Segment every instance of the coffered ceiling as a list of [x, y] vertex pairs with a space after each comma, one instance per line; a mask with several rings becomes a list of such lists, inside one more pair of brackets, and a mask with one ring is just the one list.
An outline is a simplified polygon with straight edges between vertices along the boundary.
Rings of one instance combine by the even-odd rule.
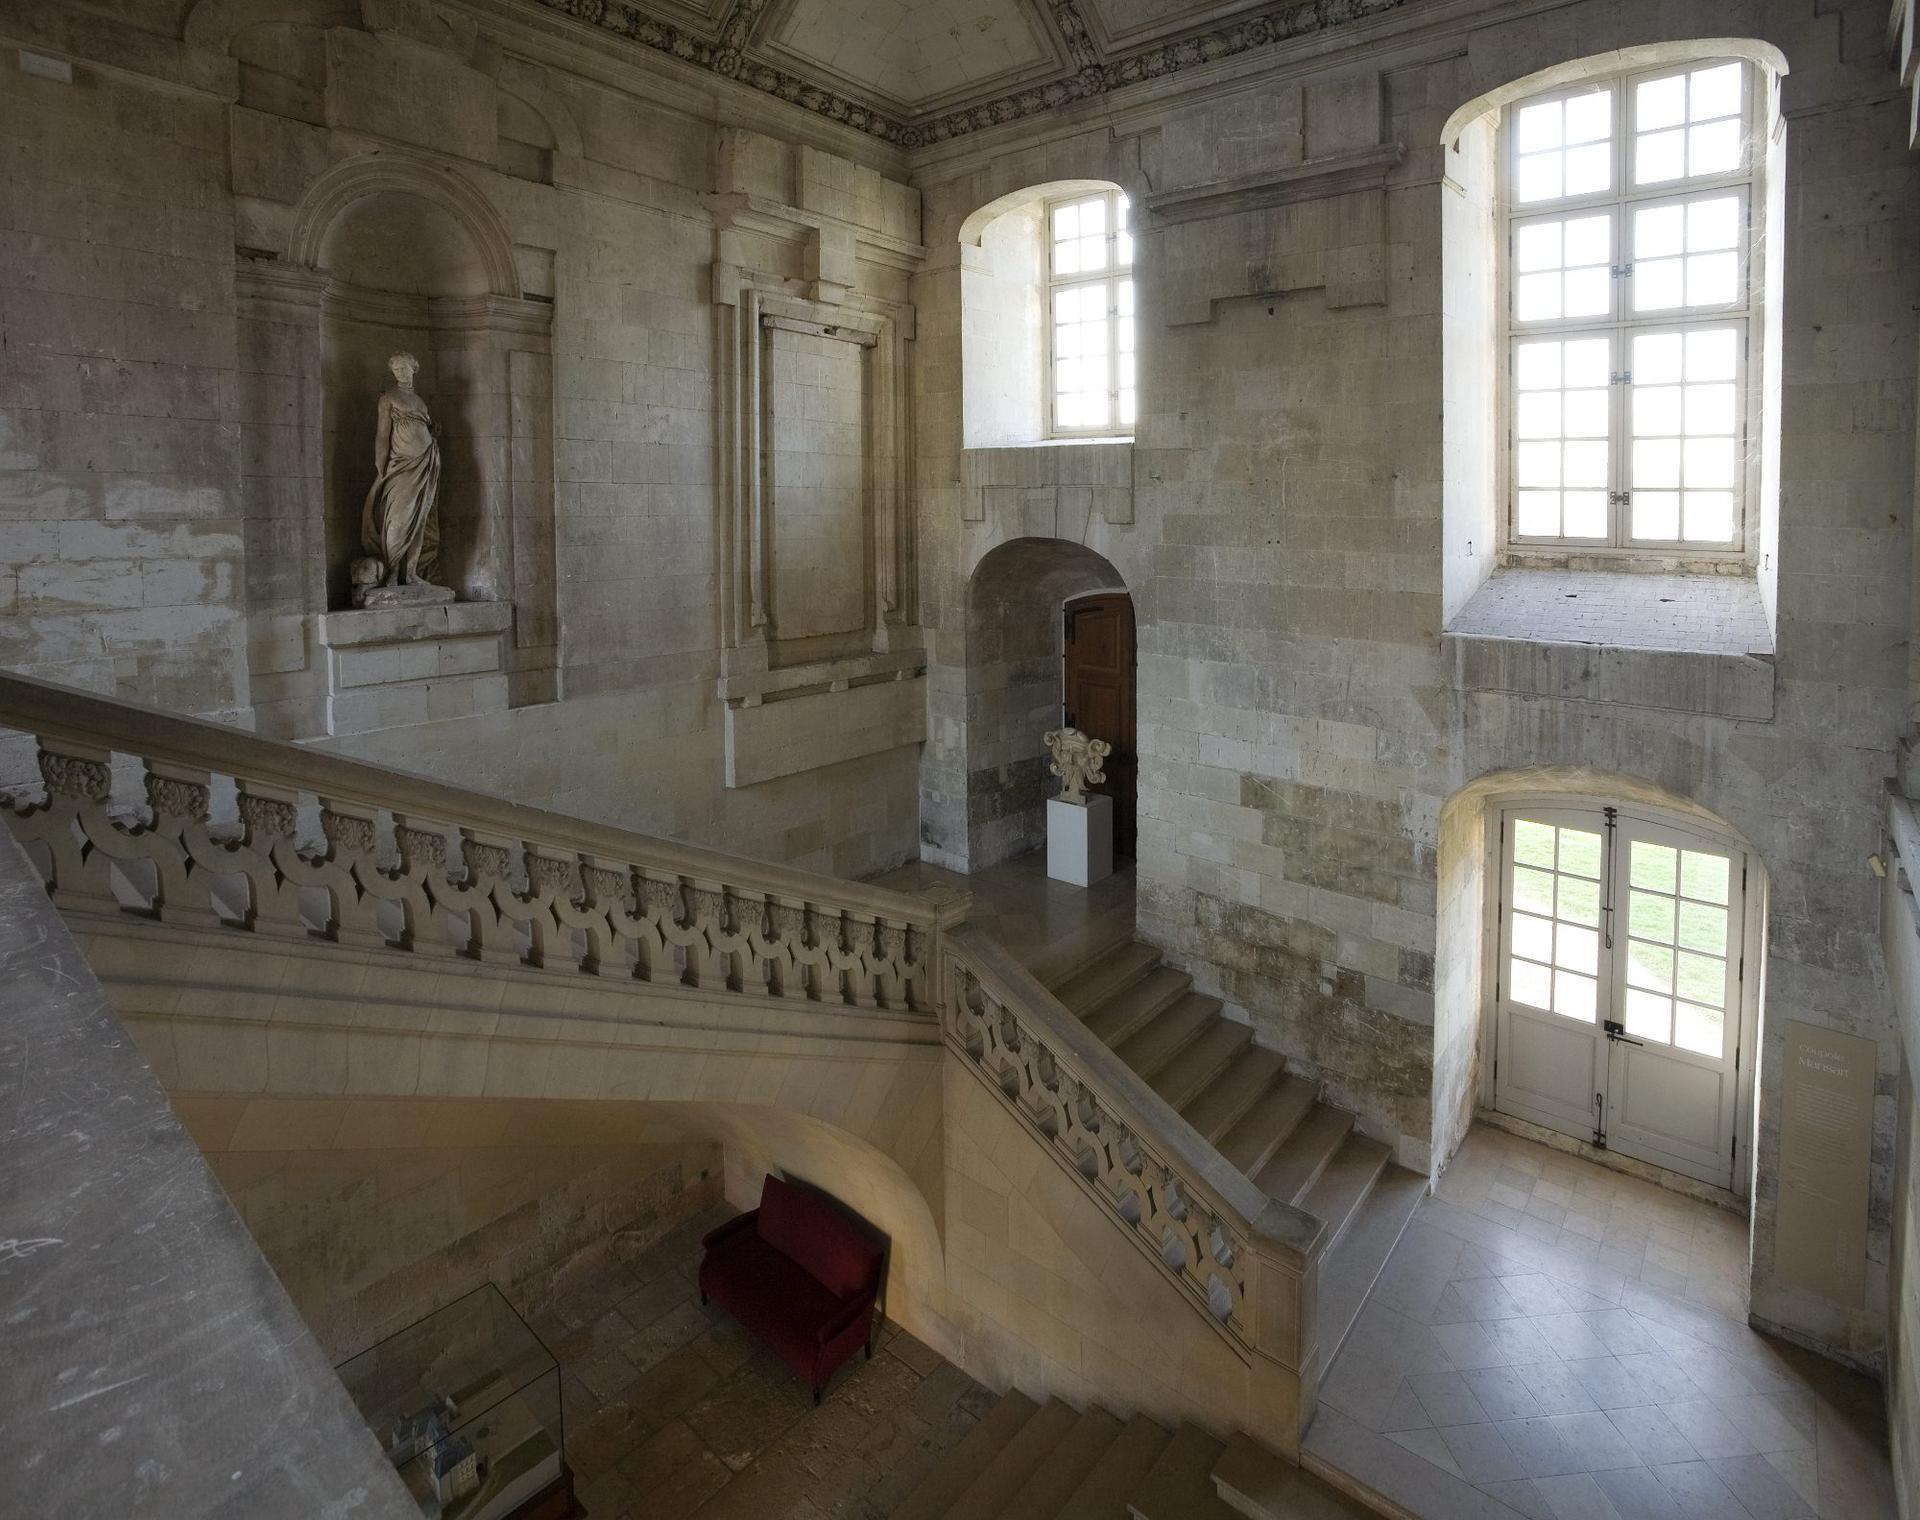
[[1397, 9], [1415, 0], [1300, 0], [1278, 6], [1264, 0], [530, 0], [906, 148], [925, 146], [1171, 74]]

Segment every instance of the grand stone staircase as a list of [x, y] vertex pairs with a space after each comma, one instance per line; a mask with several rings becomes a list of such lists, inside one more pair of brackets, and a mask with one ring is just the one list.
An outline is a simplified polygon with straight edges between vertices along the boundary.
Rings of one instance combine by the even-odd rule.
[[1040, 1404], [1017, 1392], [1009, 1392], [894, 1511], [893, 1520], [1217, 1520], [1350, 1520], [1375, 1513], [1316, 1477], [1271, 1455], [1244, 1435], [1223, 1443], [1190, 1424], [1172, 1430], [1140, 1414], [1127, 1421], [1096, 1405], [1080, 1413], [1059, 1399]]
[[1283, 1055], [1254, 1043], [1251, 1027], [1224, 1017], [1220, 1000], [1195, 990], [1188, 975], [1162, 963], [1158, 950], [1131, 940], [1104, 947], [1088, 961], [1047, 978], [1054, 995], [1258, 1189], [1325, 1220], [1328, 1230], [1319, 1272], [1315, 1372], [1329, 1365], [1425, 1191], [1425, 1179], [1392, 1163], [1388, 1146], [1360, 1132], [1351, 1113], [1319, 1100], [1317, 1084], [1289, 1070]]

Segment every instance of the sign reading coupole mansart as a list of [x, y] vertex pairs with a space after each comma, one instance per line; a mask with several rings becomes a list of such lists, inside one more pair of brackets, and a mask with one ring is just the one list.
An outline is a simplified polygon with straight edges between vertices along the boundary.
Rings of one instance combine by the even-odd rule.
[[441, 456], [436, 427], [425, 402], [413, 388], [418, 362], [411, 353], [399, 352], [387, 361], [396, 383], [379, 400], [374, 455], [376, 476], [363, 506], [361, 534], [366, 557], [354, 560], [351, 570], [354, 605], [371, 608], [454, 601], [455, 592], [431, 579], [438, 567], [440, 541], [438, 511]]

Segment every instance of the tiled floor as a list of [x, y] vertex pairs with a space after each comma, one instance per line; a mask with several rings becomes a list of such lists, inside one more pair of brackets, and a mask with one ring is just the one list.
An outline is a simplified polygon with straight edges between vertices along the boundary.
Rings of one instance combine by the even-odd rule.
[[1308, 1450], [1423, 1517], [1555, 1520], [1868, 1520], [1894, 1515], [1881, 1392], [1873, 1381], [1750, 1330], [1744, 1322], [1745, 1222], [1723, 1211], [1493, 1129], [1477, 1126], [1401, 1241], [1325, 1381]]
[[561, 1365], [567, 1459], [575, 1474], [577, 1495], [591, 1520], [697, 1516], [704, 1520], [829, 1520], [830, 1516], [880, 1520], [991, 1405], [993, 1395], [910, 1336], [888, 1324], [872, 1361], [857, 1359], [835, 1377], [818, 1409], [799, 1380], [717, 1309], [700, 1306], [695, 1281], [701, 1235], [734, 1211], [722, 1205], [695, 1218], [644, 1250], [631, 1250], [619, 1240], [583, 1253], [514, 1297]]
[[1135, 871], [1129, 861], [1103, 881], [1084, 889], [1047, 878], [1044, 850], [1039, 850], [969, 876], [921, 862], [910, 863], [875, 879], [875, 884], [909, 893], [941, 888], [970, 891], [975, 899], [970, 921], [992, 934], [1043, 981], [1080, 965], [1106, 946], [1131, 939], [1135, 921]]

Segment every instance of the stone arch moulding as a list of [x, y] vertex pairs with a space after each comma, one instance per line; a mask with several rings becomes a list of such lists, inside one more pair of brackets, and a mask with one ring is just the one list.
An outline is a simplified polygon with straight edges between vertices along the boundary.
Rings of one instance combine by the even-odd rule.
[[1736, 58], [1751, 62], [1779, 78], [1790, 72], [1786, 56], [1776, 45], [1750, 38], [1713, 37], [1675, 40], [1621, 48], [1562, 62], [1504, 83], [1464, 103], [1449, 116], [1439, 137], [1442, 145], [1451, 145], [1470, 124], [1526, 96], [1574, 84], [1587, 78], [1652, 68], [1702, 58]]
[[582, 134], [570, 108], [552, 87], [545, 69], [521, 59], [510, 56], [503, 60], [496, 76], [496, 83], [502, 91], [517, 98], [542, 119], [554, 136], [554, 152], [578, 160], [584, 153]]
[[288, 262], [302, 268], [320, 268], [325, 238], [338, 217], [357, 201], [384, 192], [412, 194], [448, 213], [470, 239], [480, 259], [491, 295], [517, 299], [521, 294], [510, 229], [492, 203], [463, 176], [427, 158], [387, 151], [351, 159], [326, 171], [311, 184], [296, 210], [288, 242]]
[[358, 24], [361, 13], [357, 0], [198, 0], [187, 16], [181, 35], [187, 46], [226, 55], [239, 34], [251, 26], [274, 23], [289, 23], [322, 26], [333, 24]]
[[1485, 772], [1456, 789], [1440, 806], [1436, 859], [1438, 904], [1435, 930], [1432, 1171], [1436, 1175], [1447, 1164], [1477, 1112], [1493, 1109], [1494, 978], [1499, 954], [1500, 847], [1497, 822], [1505, 809], [1524, 805], [1618, 807], [1709, 835], [1747, 858], [1752, 870], [1739, 942], [1747, 964], [1761, 969], [1744, 980], [1740, 1016], [1742, 1048], [1753, 1053], [1739, 1076], [1735, 1112], [1735, 1196], [1746, 1197], [1752, 1186], [1754, 1122], [1762, 1101], [1774, 1101], [1760, 1086], [1770, 881], [1766, 854], [1743, 828], [1706, 805], [1643, 776], [1576, 765], [1537, 765]]
[[964, 246], [978, 247], [986, 229], [1002, 216], [1029, 204], [1118, 189], [1137, 202], [1138, 198], [1134, 190], [1114, 179], [1081, 177], [1060, 179], [1028, 185], [996, 197], [974, 210], [962, 221], [957, 240]]

